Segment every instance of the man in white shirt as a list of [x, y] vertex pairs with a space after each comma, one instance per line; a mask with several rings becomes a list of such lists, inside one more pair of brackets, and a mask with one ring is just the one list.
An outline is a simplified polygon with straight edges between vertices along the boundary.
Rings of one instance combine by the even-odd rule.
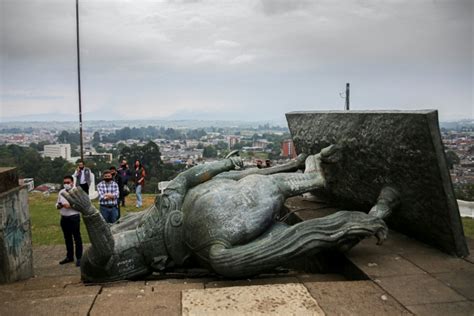
[[[73, 186], [73, 177], [68, 175], [63, 178], [64, 189], [59, 192], [56, 207], [60, 212], [61, 216], [61, 220], [60, 222], [65, 241], [67, 253], [65, 258], [58, 263], [61, 264], [65, 264], [74, 261], [74, 245], [75, 243], [76, 266], [80, 266], [83, 251], [82, 240], [80, 230], [80, 212], [72, 208], [68, 202], [63, 196], [62, 193], [70, 190]], [[72, 243], [74, 238], [74, 244]]]

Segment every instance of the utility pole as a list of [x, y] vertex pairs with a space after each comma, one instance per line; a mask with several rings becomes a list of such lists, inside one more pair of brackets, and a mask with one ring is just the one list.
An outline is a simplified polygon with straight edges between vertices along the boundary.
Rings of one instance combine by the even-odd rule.
[[346, 83], [345, 102], [346, 100], [345, 105], [345, 110], [350, 110], [350, 83]]
[[81, 159], [82, 161], [84, 157], [83, 146], [83, 136], [82, 115], [81, 94], [81, 88], [80, 67], [80, 55], [79, 34], [79, 19], [78, 0], [76, 0], [76, 29], [77, 51], [77, 63], [78, 85], [78, 89], [79, 111], [79, 117], [80, 139], [80, 153]]

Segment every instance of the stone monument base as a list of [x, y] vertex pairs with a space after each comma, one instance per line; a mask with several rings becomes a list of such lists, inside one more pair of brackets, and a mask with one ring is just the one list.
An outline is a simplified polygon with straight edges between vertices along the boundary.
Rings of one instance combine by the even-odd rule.
[[28, 203], [28, 194], [26, 186], [19, 186], [16, 169], [10, 168], [0, 168], [0, 179], [8, 179], [7, 183], [3, 182], [2, 187], [5, 191], [0, 191], [0, 284], [12, 282], [29, 278], [33, 276], [33, 266], [30, 217]]

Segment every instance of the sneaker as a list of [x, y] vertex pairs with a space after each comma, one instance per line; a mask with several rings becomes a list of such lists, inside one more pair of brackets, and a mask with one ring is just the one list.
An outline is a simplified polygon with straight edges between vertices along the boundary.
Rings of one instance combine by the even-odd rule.
[[80, 267], [81, 263], [81, 259], [77, 259], [76, 264], [77, 267]]
[[61, 265], [69, 263], [74, 261], [73, 259], [69, 258], [65, 257], [67, 258], [65, 258], [61, 261], [58, 263]]

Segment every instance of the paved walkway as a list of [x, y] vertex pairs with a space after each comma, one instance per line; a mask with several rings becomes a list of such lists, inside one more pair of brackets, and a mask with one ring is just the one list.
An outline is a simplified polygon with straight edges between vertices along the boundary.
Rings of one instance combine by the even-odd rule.
[[[35, 277], [28, 280], [0, 286], [0, 315], [176, 315], [240, 315], [244, 314], [287, 315], [395, 315], [406, 314], [429, 315], [474, 315], [474, 240], [468, 240], [471, 255], [464, 259], [453, 258], [435, 249], [391, 231], [388, 240], [381, 246], [375, 246], [375, 239], [365, 240], [348, 253], [348, 269], [338, 274], [310, 274], [293, 271], [281, 274], [263, 275], [257, 278], [240, 280], [225, 280], [210, 276], [191, 278], [182, 278], [177, 274], [168, 279], [155, 279], [86, 286], [80, 282], [79, 269], [72, 264], [61, 266], [57, 263], [64, 257], [64, 246], [44, 246], [34, 247]], [[348, 280], [355, 275], [359, 275], [357, 281]]]

